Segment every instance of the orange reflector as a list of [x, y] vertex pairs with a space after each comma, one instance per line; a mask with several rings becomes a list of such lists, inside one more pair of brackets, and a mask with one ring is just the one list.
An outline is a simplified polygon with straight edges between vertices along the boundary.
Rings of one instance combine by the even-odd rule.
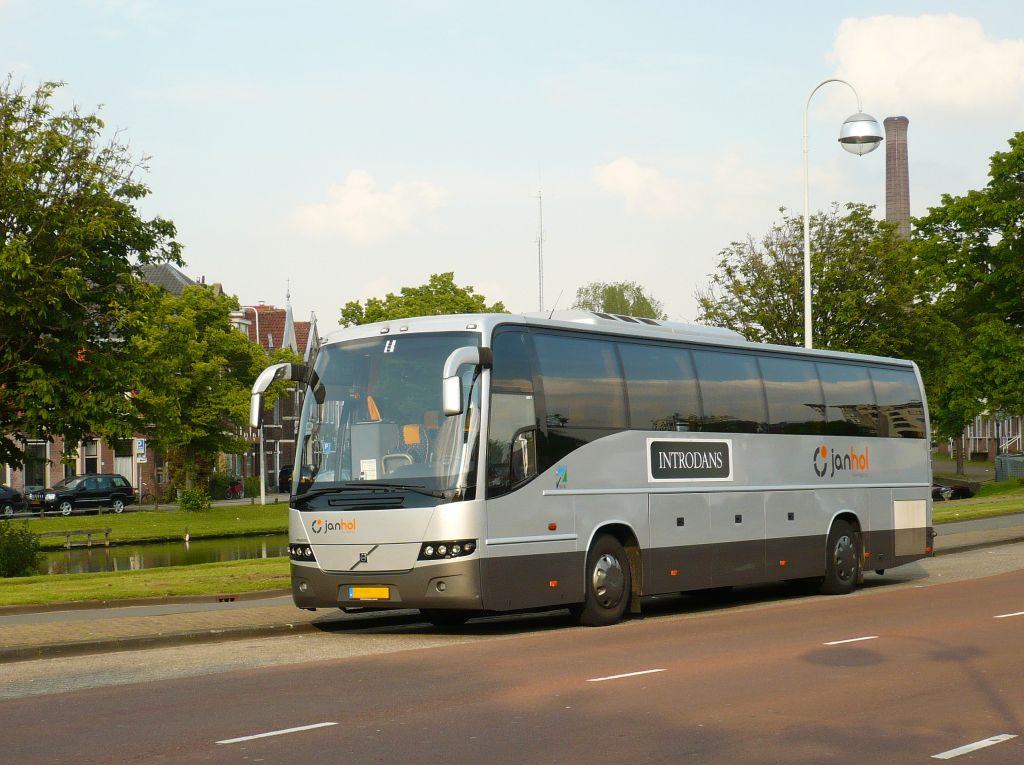
[[781, 567], [785, 567], [787, 564], [787, 560], [779, 560], [779, 566]]
[[929, 546], [925, 548], [925, 553], [930, 554], [933, 552], [933, 547]]
[[548, 583], [550, 588], [557, 588], [559, 584], [557, 580], [552, 580]]
[[679, 575], [679, 570], [674, 569], [670, 571], [670, 576], [675, 577]]
[[869, 559], [871, 556], [871, 552], [869, 551], [865, 551], [864, 553], [864, 557], [865, 559]]
[[557, 523], [552, 522], [548, 524], [548, 530], [551, 531], [556, 531], [557, 529]]

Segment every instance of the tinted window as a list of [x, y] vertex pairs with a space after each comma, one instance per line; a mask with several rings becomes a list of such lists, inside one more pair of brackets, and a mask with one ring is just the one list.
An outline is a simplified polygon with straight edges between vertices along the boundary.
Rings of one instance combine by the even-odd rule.
[[536, 351], [543, 379], [547, 423], [548, 427], [563, 427], [626, 428], [626, 422], [623, 386], [613, 343], [578, 337], [539, 334], [535, 336]]
[[816, 434], [824, 432], [825, 420], [825, 409], [821, 385], [813, 362], [783, 357], [765, 357], [760, 359], [769, 414], [769, 432], [792, 434]]
[[631, 428], [641, 430], [689, 431], [698, 429], [700, 417], [698, 388], [689, 351], [684, 349], [623, 343], [619, 347], [626, 382]]
[[748, 355], [711, 351], [693, 351], [699, 381], [703, 406], [702, 431], [755, 433], [766, 431], [768, 422], [762, 382], [756, 358]]
[[487, 496], [493, 498], [505, 493], [517, 484], [533, 476], [537, 466], [532, 459], [514, 459], [516, 444], [533, 443], [536, 436], [536, 420], [531, 369], [528, 349], [529, 337], [525, 332], [505, 331], [495, 336], [492, 342], [493, 362], [491, 377], [492, 390], [487, 451]]
[[872, 379], [879, 412], [879, 432], [881, 436], [909, 438], [925, 438], [925, 422], [923, 401], [916, 377], [911, 370], [884, 369], [872, 368], [869, 373]]
[[866, 367], [835, 363], [817, 363], [817, 367], [824, 391], [827, 418], [826, 433], [834, 435], [878, 436], [877, 409], [872, 384]]

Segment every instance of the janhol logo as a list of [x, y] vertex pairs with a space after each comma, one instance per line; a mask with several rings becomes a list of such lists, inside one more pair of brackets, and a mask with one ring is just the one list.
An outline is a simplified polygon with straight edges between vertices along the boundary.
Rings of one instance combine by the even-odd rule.
[[848, 453], [842, 453], [831, 450], [824, 444], [815, 449], [812, 461], [813, 469], [818, 477], [834, 477], [837, 472], [867, 472], [869, 468], [869, 448], [865, 446], [863, 452], [859, 454], [852, 446]]
[[336, 522], [325, 522], [320, 519], [314, 519], [311, 524], [311, 531], [315, 534], [325, 533], [333, 531], [350, 532], [356, 531], [356, 520], [347, 521], [342, 519]]

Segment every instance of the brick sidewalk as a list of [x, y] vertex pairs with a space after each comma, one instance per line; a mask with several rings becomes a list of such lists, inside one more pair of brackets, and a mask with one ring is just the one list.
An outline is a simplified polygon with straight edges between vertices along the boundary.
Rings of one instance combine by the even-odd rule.
[[[267, 605], [265, 600], [253, 599], [224, 608], [207, 611], [209, 600], [193, 609], [177, 613], [146, 615], [120, 614], [133, 610], [129, 607], [119, 609], [116, 616], [90, 618], [90, 614], [101, 614], [102, 610], [56, 612], [44, 620], [32, 621], [32, 617], [5, 616], [0, 611], [0, 663], [62, 655], [77, 655], [193, 642], [223, 640], [283, 633], [316, 630], [313, 622], [344, 618], [336, 611], [326, 609], [315, 612], [301, 610], [290, 604]], [[956, 524], [956, 532], [944, 534], [940, 525], [935, 542], [936, 555], [978, 548], [1024, 541], [1024, 515], [1018, 525], [982, 530], [964, 530], [966, 524]]]

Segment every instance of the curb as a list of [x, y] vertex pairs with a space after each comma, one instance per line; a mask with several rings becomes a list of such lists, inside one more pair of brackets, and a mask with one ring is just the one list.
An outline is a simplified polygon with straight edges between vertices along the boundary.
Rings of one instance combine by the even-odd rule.
[[100, 608], [114, 608], [174, 604], [194, 604], [232, 602], [266, 599], [290, 595], [291, 588], [280, 588], [280, 589], [212, 595], [156, 597], [111, 600], [75, 601], [62, 601], [45, 604], [0, 606], [0, 617], [32, 613], [43, 613], [65, 611], [86, 610]]
[[122, 638], [104, 639], [0, 648], [0, 664], [48, 658], [81, 656], [119, 651], [142, 650], [150, 648], [166, 647], [191, 643], [210, 643], [266, 636], [276, 634], [296, 634], [316, 631], [317, 627], [311, 622], [296, 622], [229, 628], [220, 628], [153, 635], [130, 636]]

